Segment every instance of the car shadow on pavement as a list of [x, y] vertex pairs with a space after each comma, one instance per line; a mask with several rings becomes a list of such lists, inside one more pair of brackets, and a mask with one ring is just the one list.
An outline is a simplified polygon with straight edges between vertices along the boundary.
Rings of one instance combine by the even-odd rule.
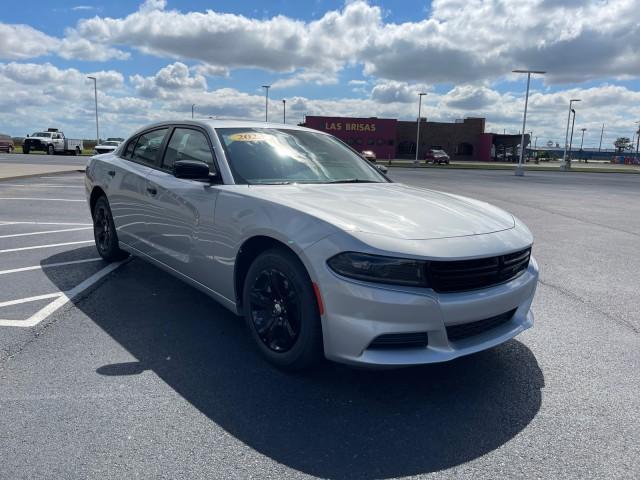
[[[137, 362], [107, 364], [97, 369], [97, 375], [136, 375], [150, 369], [185, 399], [214, 422], [251, 448], [275, 461], [304, 473], [332, 479], [385, 478], [418, 474], [446, 469], [478, 458], [498, 448], [525, 428], [539, 411], [544, 380], [542, 372], [532, 352], [521, 342], [513, 340], [491, 350], [443, 364], [395, 370], [369, 371], [328, 363], [311, 372], [292, 374], [283, 373], [264, 362], [252, 344], [242, 321], [203, 294], [139, 259], [134, 259], [121, 267], [89, 295], [74, 300], [76, 306], [135, 357]], [[56, 262], [55, 255], [44, 262]]]

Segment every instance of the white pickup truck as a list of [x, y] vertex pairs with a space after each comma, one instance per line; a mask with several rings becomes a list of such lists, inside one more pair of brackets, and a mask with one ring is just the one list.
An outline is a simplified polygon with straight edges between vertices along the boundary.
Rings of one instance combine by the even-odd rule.
[[83, 148], [83, 141], [80, 139], [70, 139], [65, 137], [64, 133], [55, 128], [50, 128], [45, 131], [37, 132], [25, 138], [23, 145], [23, 153], [27, 154], [33, 151], [43, 151], [50, 155], [57, 153], [76, 155], [81, 155]]

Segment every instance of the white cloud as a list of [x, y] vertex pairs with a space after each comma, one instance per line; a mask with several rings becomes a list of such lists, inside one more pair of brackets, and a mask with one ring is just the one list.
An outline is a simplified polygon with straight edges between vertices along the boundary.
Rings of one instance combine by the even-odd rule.
[[207, 90], [206, 78], [200, 74], [191, 75], [189, 68], [184, 63], [176, 62], [162, 68], [154, 76], [146, 77], [137, 74], [130, 77], [131, 84], [135, 87], [140, 96], [152, 98], [166, 98], [172, 95], [181, 94], [186, 90]]
[[19, 60], [46, 55], [56, 48], [59, 44], [59, 40], [29, 26], [28, 25], [0, 23], [0, 59]]

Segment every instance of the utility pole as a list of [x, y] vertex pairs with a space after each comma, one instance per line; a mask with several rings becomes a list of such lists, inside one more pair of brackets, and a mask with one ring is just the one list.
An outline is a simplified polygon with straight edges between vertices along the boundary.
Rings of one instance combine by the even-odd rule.
[[639, 125], [637, 133], [636, 148], [636, 156], [637, 158], [639, 154], [640, 144], [640, 122], [635, 122]]
[[598, 151], [599, 153], [601, 150], [602, 143], [604, 128], [605, 128], [605, 124], [603, 123], [601, 131], [600, 140]]
[[95, 108], [96, 130], [96, 145], [100, 144], [99, 130], [98, 113], [97, 91], [97, 81], [96, 77], [90, 76], [86, 77], [94, 81], [94, 92]]
[[282, 100], [283, 106], [283, 124], [286, 124], [286, 100], [284, 99]]
[[262, 85], [262, 89], [263, 87], [265, 90], [265, 122], [269, 121], [268, 120], [268, 96], [270, 85]]
[[191, 107], [191, 117], [193, 120], [194, 116], [194, 112], [195, 104], [192, 104]]
[[414, 167], [417, 167], [419, 163], [419, 156], [420, 136], [421, 114], [421, 104], [422, 96], [428, 95], [425, 93], [418, 93], [419, 99], [419, 104], [417, 124], [417, 130], [416, 149], [414, 165]]
[[515, 171], [515, 176], [524, 176], [524, 165], [523, 161], [524, 155], [524, 151], [526, 147], [525, 142], [525, 132], [526, 122], [530, 84], [531, 74], [545, 74], [545, 71], [525, 70], [512, 70], [513, 73], [527, 73], [527, 86], [526, 90], [524, 111], [523, 118], [523, 124], [521, 136], [521, 140], [520, 147], [521, 145], [519, 160], [518, 165]]
[[[580, 150], [581, 154], [584, 154], [583, 150], [583, 146], [584, 136], [585, 132], [587, 129], [583, 127], [582, 129], [581, 127], [582, 134]], [[586, 160], [585, 158], [585, 162], [586, 164]]]

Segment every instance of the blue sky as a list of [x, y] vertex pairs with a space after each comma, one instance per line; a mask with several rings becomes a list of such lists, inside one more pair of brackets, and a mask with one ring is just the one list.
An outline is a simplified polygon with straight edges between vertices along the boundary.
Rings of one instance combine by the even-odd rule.
[[415, 0], [203, 1], [198, 0], [94, 1], [4, 1], [0, 16], [0, 88], [9, 95], [0, 100], [0, 131], [17, 135], [55, 123], [78, 135], [91, 136], [92, 88], [85, 76], [98, 75], [101, 117], [110, 136], [120, 136], [152, 119], [190, 115], [190, 103], [196, 103], [198, 114], [259, 119], [264, 114], [262, 84], [272, 84], [270, 111], [279, 117], [282, 98], [287, 99], [291, 122], [298, 122], [306, 114], [415, 118], [417, 92], [426, 91], [424, 114], [432, 120], [449, 121], [467, 116], [486, 116], [489, 130], [517, 133], [521, 127], [525, 78], [510, 73], [513, 68], [547, 69], [547, 76], [532, 79], [529, 128], [546, 141], [562, 141], [568, 98], [582, 97], [576, 124], [588, 129], [584, 144], [592, 147], [599, 139], [599, 125], [607, 124], [605, 143], [620, 135], [633, 136], [635, 118], [640, 120], [640, 34], [637, 28], [640, 16], [635, 0], [588, 1], [558, 0]]

